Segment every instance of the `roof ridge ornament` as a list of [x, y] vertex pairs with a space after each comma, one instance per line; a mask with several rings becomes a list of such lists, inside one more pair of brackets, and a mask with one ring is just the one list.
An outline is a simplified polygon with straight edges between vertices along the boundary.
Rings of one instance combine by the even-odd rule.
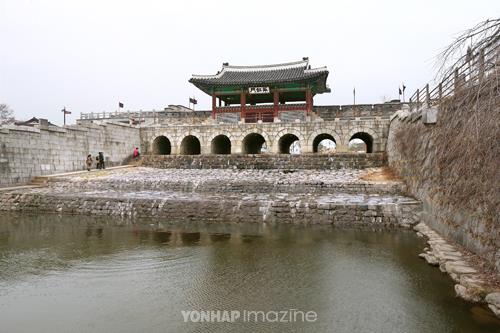
[[283, 69], [299, 67], [306, 67], [308, 62], [309, 61], [300, 60], [302, 61], [296, 61], [292, 62], [282, 63], [263, 65], [228, 65], [223, 68], [226, 70], [230, 70], [234, 71], [239, 70], [247, 71], [250, 70], [268, 70]]

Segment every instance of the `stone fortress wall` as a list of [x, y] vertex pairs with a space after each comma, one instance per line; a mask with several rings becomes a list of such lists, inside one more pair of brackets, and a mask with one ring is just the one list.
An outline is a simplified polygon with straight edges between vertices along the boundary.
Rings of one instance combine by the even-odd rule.
[[324, 139], [332, 139], [336, 144], [336, 151], [347, 152], [350, 138], [359, 137], [368, 145], [368, 152], [384, 152], [386, 145], [389, 126], [389, 118], [373, 117], [368, 119], [337, 119], [333, 121], [322, 121], [324, 120], [285, 123], [229, 123], [186, 125], [173, 125], [156, 124], [141, 129], [141, 149], [146, 154], [175, 155], [212, 154], [222, 150], [224, 154], [258, 153], [254, 147], [265, 142], [268, 153], [288, 153], [288, 149], [294, 141], [299, 140], [302, 153], [316, 153], [319, 142]]
[[117, 123], [96, 124], [90, 123], [61, 127], [49, 125], [46, 121], [41, 120], [39, 125], [34, 127], [13, 125], [0, 127], [0, 186], [29, 183], [34, 177], [38, 176], [85, 169], [85, 161], [87, 154], [92, 154], [94, 160], [99, 151], [103, 152], [108, 166], [121, 165], [124, 159], [131, 155], [134, 147], [139, 146], [139, 129], [130, 126]]
[[[78, 121], [76, 125], [61, 127], [54, 126], [43, 120], [33, 127], [12, 125], [0, 127], [0, 186], [28, 183], [36, 176], [79, 170], [83, 170], [86, 155], [90, 153], [94, 157], [100, 151], [104, 152], [108, 166], [119, 165], [131, 154], [133, 147], [139, 146], [144, 155], [191, 155], [246, 154], [257, 153], [256, 146], [265, 144], [267, 153], [288, 153], [288, 149], [293, 142], [298, 140], [301, 147], [301, 153], [316, 153], [320, 140], [330, 139], [336, 143], [336, 152], [347, 152], [349, 140], [354, 136], [363, 139], [367, 145], [368, 152], [384, 153], [389, 129], [389, 116], [401, 103], [387, 103], [375, 105], [343, 106], [316, 106], [314, 115], [303, 121], [296, 120], [271, 123], [250, 123], [213, 121], [210, 117], [210, 111], [182, 112], [168, 112], [162, 117], [157, 113], [152, 113], [152, 121], [146, 122], [139, 126], [128, 125], [119, 112], [98, 116], [93, 121], [88, 114]], [[383, 164], [384, 158], [380, 154], [370, 159], [365, 159], [370, 167]], [[334, 168], [350, 167], [355, 158], [339, 159]], [[176, 161], [171, 158], [171, 167], [180, 166], [187, 163], [182, 158]], [[331, 161], [333, 157], [328, 157], [324, 161], [314, 160], [316, 164]], [[305, 157], [293, 162], [308, 164]], [[218, 167], [215, 161], [213, 167]], [[165, 159], [160, 163], [166, 164]]]
[[[170, 125], [175, 124], [180, 125], [185, 124], [212, 123], [211, 110], [195, 110], [176, 105], [171, 105], [164, 110], [140, 111], [125, 111], [81, 113], [80, 118], [77, 123], [93, 122], [110, 120], [115, 121], [122, 121], [141, 120], [147, 123], [159, 123], [165, 125]], [[367, 118], [376, 117], [389, 118], [393, 113], [401, 108], [402, 103], [397, 101], [378, 104], [338, 105], [321, 105], [313, 106], [313, 111], [316, 116], [326, 121], [332, 121], [336, 118], [348, 119], [369, 117]], [[297, 113], [305, 113], [305, 109], [303, 112], [299, 111], [295, 111], [281, 112], [278, 117], [282, 122], [293, 121], [296, 119], [305, 120], [305, 115], [297, 117]], [[237, 113], [222, 113], [217, 115], [217, 122], [234, 123], [240, 121], [240, 115]]]
[[333, 120], [336, 118], [342, 118], [344, 119], [360, 117], [375, 117], [390, 118], [397, 110], [401, 109], [402, 103], [398, 102], [386, 102], [388, 103], [376, 104], [343, 105], [334, 105], [314, 106], [313, 111], [324, 120]]

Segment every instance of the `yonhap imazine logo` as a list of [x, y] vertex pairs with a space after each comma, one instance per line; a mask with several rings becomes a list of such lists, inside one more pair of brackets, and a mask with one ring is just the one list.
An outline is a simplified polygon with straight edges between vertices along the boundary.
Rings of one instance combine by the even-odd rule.
[[299, 322], [311, 323], [317, 321], [318, 317], [317, 313], [314, 311], [307, 311], [296, 309], [287, 309], [285, 310], [272, 310], [268, 311], [254, 310], [181, 310], [181, 314], [184, 322], [199, 323], [225, 323], [248, 322], [288, 323]]

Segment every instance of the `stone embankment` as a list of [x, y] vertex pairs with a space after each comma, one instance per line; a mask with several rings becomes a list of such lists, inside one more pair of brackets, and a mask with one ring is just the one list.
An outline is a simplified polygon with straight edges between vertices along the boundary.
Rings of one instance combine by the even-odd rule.
[[363, 175], [372, 174], [380, 168], [360, 170], [356, 169], [341, 169], [334, 172], [327, 172], [319, 170], [256, 170], [212, 169], [160, 169], [140, 167], [117, 172], [110, 173], [103, 177], [50, 177], [50, 184], [52, 189], [72, 191], [76, 188], [84, 190], [92, 190], [101, 189], [132, 192], [141, 191], [159, 191], [233, 194], [242, 193], [295, 193], [322, 194], [335, 193], [358, 194], [395, 194], [404, 195], [404, 188], [401, 182], [395, 181], [381, 181], [375, 182], [362, 180]]
[[8, 192], [0, 196], [0, 210], [31, 212], [56, 212], [72, 214], [86, 214], [131, 217], [158, 217], [181, 221], [299, 223], [318, 224], [387, 226], [411, 226], [419, 221], [420, 202], [402, 195], [401, 183], [395, 181], [377, 182], [363, 181], [362, 177], [374, 170], [339, 170], [335, 172], [316, 170], [298, 170], [294, 172], [274, 170], [194, 170], [134, 168], [126, 170], [117, 170], [59, 177], [54, 177], [47, 187]]
[[248, 154], [218, 155], [143, 155], [142, 160], [142, 166], [159, 168], [194, 169], [251, 169], [314, 170], [360, 169], [379, 167], [386, 165], [386, 157], [385, 153], [337, 153], [333, 154], [302, 154], [298, 155], [284, 154], [258, 154], [254, 155]]
[[438, 266], [441, 271], [448, 274], [456, 283], [454, 288], [457, 295], [465, 300], [476, 303], [486, 303], [495, 315], [500, 317], [500, 294], [491, 283], [474, 266], [471, 262], [470, 257], [466, 255], [455, 246], [449, 243], [442, 237], [430, 228], [424, 223], [419, 223], [414, 228], [419, 236], [426, 236], [428, 239], [427, 243], [429, 244], [419, 256], [426, 260], [431, 266]]

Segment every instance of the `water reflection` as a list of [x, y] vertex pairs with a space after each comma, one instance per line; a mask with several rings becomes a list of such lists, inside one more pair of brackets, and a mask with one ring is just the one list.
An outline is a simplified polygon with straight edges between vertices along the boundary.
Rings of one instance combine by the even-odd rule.
[[231, 238], [231, 234], [227, 233], [211, 233], [213, 234], [209, 234], [209, 235], [211, 242], [218, 242], [229, 241]]
[[200, 241], [200, 237], [201, 237], [199, 232], [181, 232], [180, 234], [182, 241], [183, 244], [186, 245], [192, 245], [197, 243]]
[[164, 245], [169, 243], [172, 235], [173, 234], [169, 231], [164, 231], [160, 230], [158, 231], [154, 231], [153, 234], [153, 239], [158, 243]]
[[[416, 255], [425, 244], [411, 232], [401, 231], [357, 229], [333, 229], [326, 227], [311, 227], [221, 224], [179, 224], [155, 220], [111, 220], [103, 218], [5, 215], [0, 218], [0, 313], [1, 331], [11, 332], [18, 331], [172, 332], [211, 331], [233, 332], [244, 331], [282, 332], [297, 331], [330, 332], [497, 332], [500, 324], [483, 306], [472, 306], [455, 298], [451, 280], [436, 269], [423, 263]], [[183, 323], [180, 311], [194, 309], [284, 310], [289, 308], [315, 310], [320, 318], [315, 324], [253, 324], [237, 325]]]

